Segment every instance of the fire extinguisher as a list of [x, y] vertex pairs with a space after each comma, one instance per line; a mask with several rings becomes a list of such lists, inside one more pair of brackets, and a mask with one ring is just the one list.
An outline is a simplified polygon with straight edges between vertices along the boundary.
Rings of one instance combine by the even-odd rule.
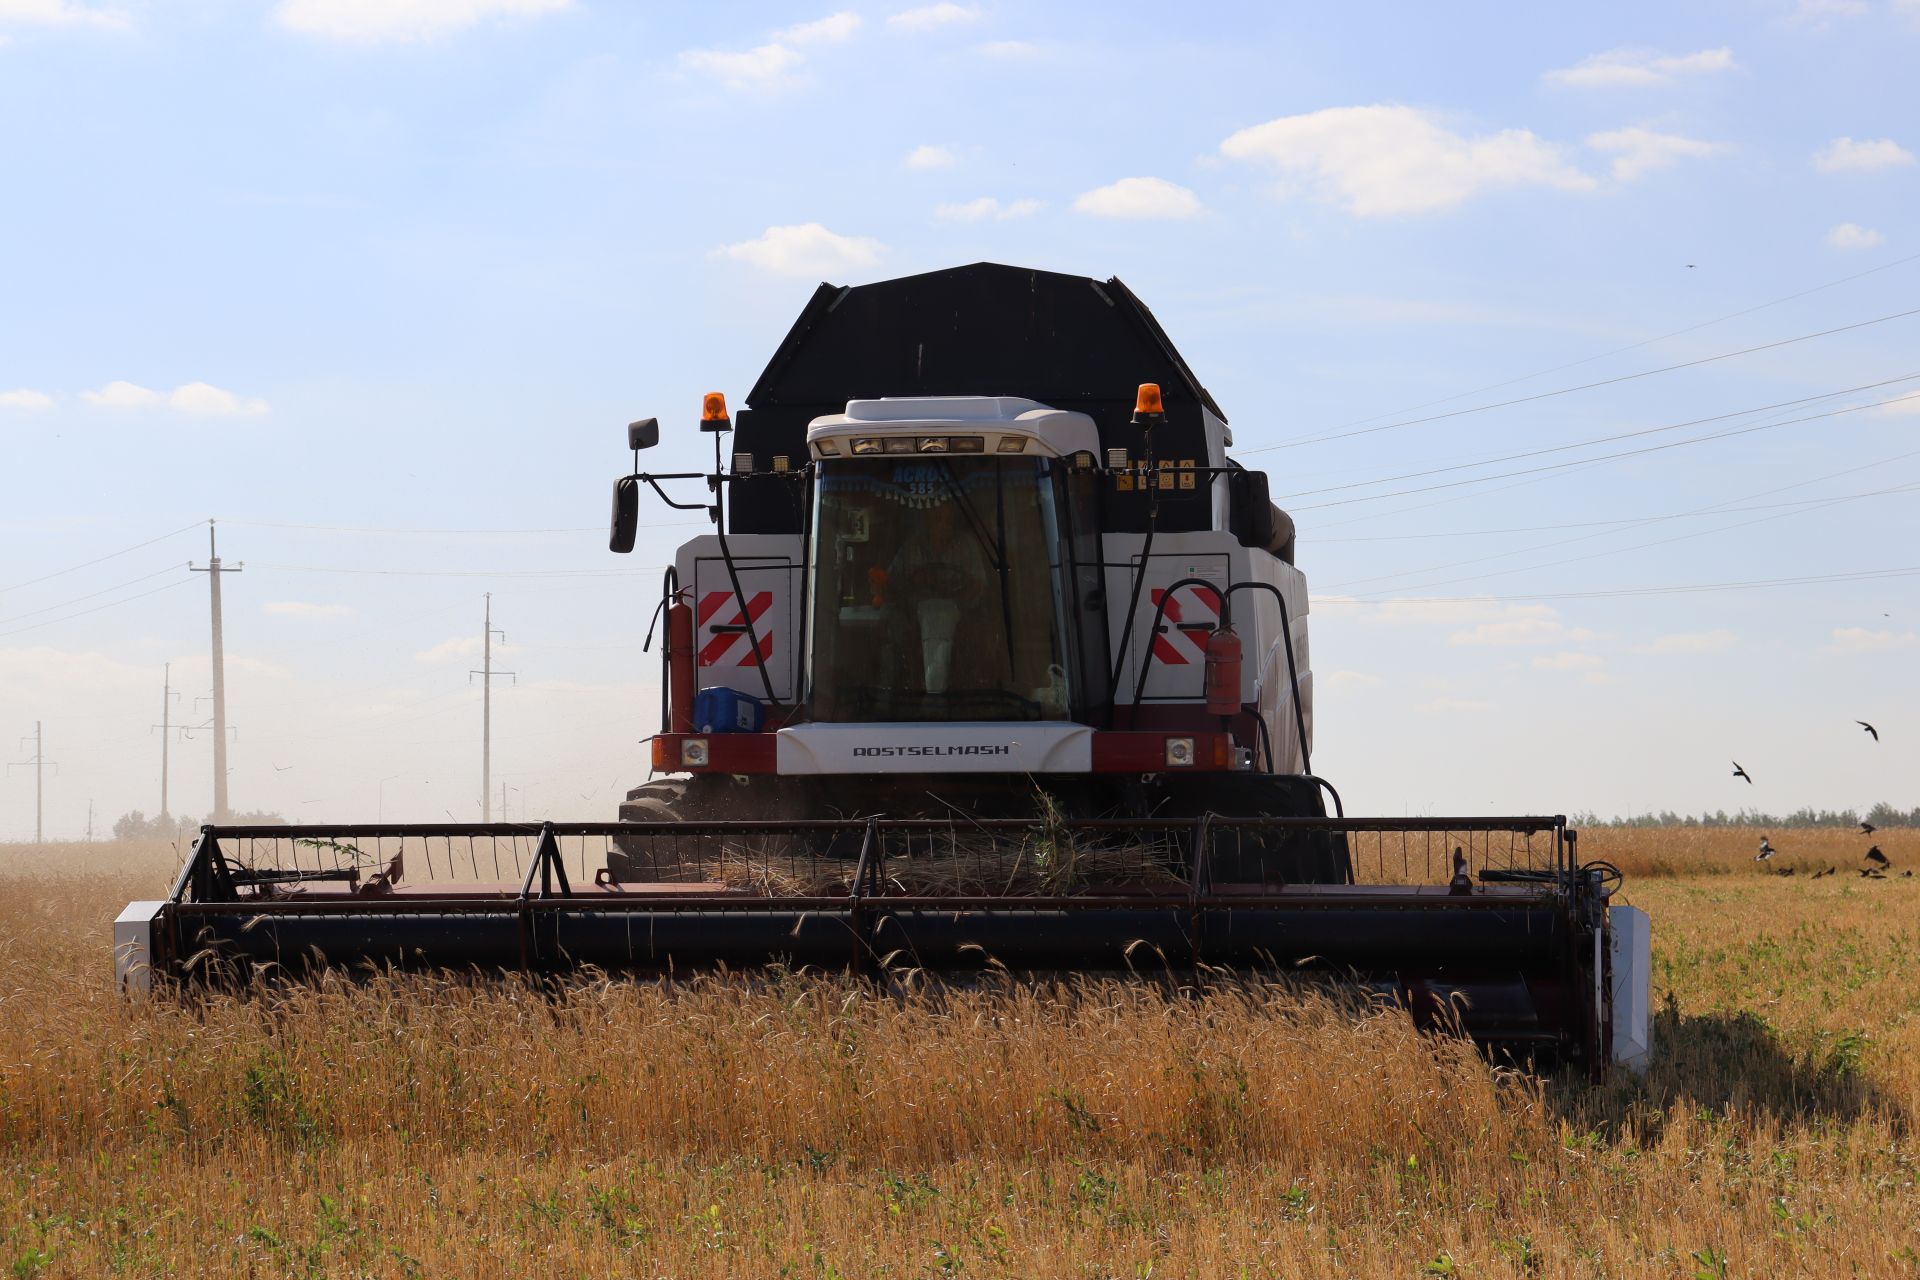
[[1242, 643], [1223, 611], [1220, 625], [1210, 633], [1205, 644], [1204, 671], [1205, 700], [1208, 714], [1231, 717], [1241, 711], [1242, 663]]
[[693, 705], [695, 697], [694, 617], [692, 608], [682, 600], [677, 600], [667, 609], [667, 641], [671, 730], [676, 733], [690, 733], [693, 729]]

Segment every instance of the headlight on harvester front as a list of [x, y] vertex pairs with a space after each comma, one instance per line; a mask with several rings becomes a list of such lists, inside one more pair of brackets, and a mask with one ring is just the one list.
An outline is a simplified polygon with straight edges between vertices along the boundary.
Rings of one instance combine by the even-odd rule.
[[1191, 738], [1170, 738], [1165, 741], [1165, 762], [1168, 767], [1192, 767], [1195, 762], [1195, 741]]
[[688, 767], [706, 767], [710, 762], [709, 742], [705, 737], [684, 738], [681, 743], [681, 765]]

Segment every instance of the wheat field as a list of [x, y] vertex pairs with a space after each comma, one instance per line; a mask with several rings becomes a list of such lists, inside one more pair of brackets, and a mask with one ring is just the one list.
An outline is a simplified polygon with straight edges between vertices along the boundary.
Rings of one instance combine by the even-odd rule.
[[556, 996], [522, 984], [411, 977], [277, 989], [179, 1004], [123, 1001], [110, 987], [110, 919], [127, 899], [160, 895], [176, 853], [162, 846], [0, 849], [0, 1265], [18, 1276], [958, 1276], [1557, 1277], [1888, 1276], [1920, 1274], [1920, 1205], [1910, 1119], [1920, 1102], [1920, 883], [1898, 873], [1920, 857], [1920, 832], [1881, 832], [1895, 878], [1868, 882], [1852, 874], [1865, 843], [1844, 833], [1771, 831], [1780, 859], [1755, 867], [1757, 832], [1597, 830], [1581, 847], [1628, 870], [1626, 896], [1655, 919], [1656, 1066], [1599, 1088], [1496, 1069], [1455, 1043], [1422, 1040], [1401, 1017], [1244, 975], [1181, 991], [1107, 981], [884, 996], [841, 979], [796, 975], [660, 984], [581, 980]]

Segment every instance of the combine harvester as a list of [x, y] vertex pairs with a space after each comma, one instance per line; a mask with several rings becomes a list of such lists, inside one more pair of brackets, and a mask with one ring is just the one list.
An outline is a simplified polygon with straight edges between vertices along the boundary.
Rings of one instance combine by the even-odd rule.
[[1228, 422], [1144, 305], [1121, 283], [982, 264], [858, 287], [820, 286], [732, 420], [721, 394], [706, 396], [698, 428], [714, 438], [713, 472], [641, 473], [639, 452], [659, 442], [655, 419], [628, 427], [635, 472], [616, 483], [611, 549], [632, 550], [643, 489], [715, 526], [679, 548], [662, 590], [664, 707], [648, 781], [631, 792], [616, 823], [206, 827], [167, 901], [133, 904], [118, 926], [125, 982], [337, 964], [671, 972], [777, 964], [874, 972], [1307, 970], [1358, 981], [1498, 1050], [1601, 1069], [1648, 1052], [1648, 922], [1638, 910], [1610, 904], [1618, 873], [1580, 860], [1563, 817], [1356, 819], [1310, 767], [1313, 688], [1293, 521], [1270, 501], [1266, 477], [1231, 460]]

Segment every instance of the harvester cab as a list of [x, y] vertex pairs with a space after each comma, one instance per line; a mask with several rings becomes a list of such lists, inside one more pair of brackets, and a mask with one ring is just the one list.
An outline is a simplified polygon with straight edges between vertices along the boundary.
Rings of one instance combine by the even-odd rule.
[[632, 551], [643, 499], [707, 514], [712, 528], [677, 548], [658, 599], [663, 713], [649, 744], [654, 777], [631, 790], [615, 823], [357, 828], [208, 828], [170, 898], [123, 916], [127, 954], [166, 974], [327, 960], [670, 971], [761, 963], [887, 969], [1187, 972], [1269, 967], [1359, 984], [1486, 1044], [1600, 1068], [1647, 1054], [1646, 917], [1613, 901], [1619, 874], [1580, 859], [1563, 817], [1352, 818], [1312, 767], [1313, 681], [1293, 520], [1271, 502], [1266, 477], [1231, 460], [1228, 420], [1142, 303], [1120, 282], [982, 264], [853, 288], [820, 285], [736, 414], [718, 392], [704, 397], [697, 427], [714, 441], [712, 470], [655, 474], [639, 464], [661, 435], [655, 418], [628, 426], [633, 470], [615, 483], [611, 550]]

